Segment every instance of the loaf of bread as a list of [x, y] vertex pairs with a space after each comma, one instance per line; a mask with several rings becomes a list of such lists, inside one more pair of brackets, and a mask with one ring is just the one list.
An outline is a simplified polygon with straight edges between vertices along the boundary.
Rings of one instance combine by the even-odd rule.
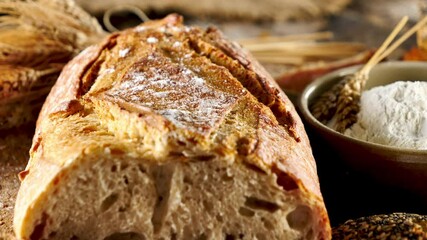
[[179, 15], [170, 15], [162, 20], [149, 22], [132, 29], [111, 35], [101, 43], [86, 49], [66, 66], [44, 105], [39, 117], [27, 168], [20, 175], [22, 182], [15, 207], [14, 228], [18, 239], [254, 239], [330, 239], [331, 235], [329, 221], [319, 186], [315, 163], [304, 128], [293, 106], [264, 69], [236, 44], [227, 40], [214, 28], [202, 29], [184, 26]]

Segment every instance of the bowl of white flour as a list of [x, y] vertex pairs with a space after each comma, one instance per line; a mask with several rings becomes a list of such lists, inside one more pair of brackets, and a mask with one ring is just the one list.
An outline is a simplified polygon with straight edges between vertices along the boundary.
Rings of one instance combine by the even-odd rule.
[[427, 180], [427, 62], [387, 62], [379, 64], [372, 69], [365, 89], [362, 93], [360, 104], [360, 110], [357, 116], [357, 122], [347, 129], [343, 134], [338, 132], [314, 118], [309, 109], [322, 93], [328, 90], [346, 75], [355, 72], [359, 67], [352, 67], [339, 70], [324, 76], [306, 87], [300, 98], [300, 110], [306, 123], [335, 150], [338, 159], [344, 161], [353, 168], [368, 174], [386, 183], [417, 191], [427, 198], [427, 188], [425, 184]]

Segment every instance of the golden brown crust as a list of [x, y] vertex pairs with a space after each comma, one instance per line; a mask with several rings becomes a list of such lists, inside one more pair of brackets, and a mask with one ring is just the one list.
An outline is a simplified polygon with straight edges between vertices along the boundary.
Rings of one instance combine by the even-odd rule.
[[[206, 93], [201, 97], [202, 92], [208, 89], [191, 88], [194, 80], [180, 72], [179, 66], [173, 66], [173, 59], [159, 55], [159, 50], [153, 49], [144, 53], [146, 57], [140, 56], [138, 62], [134, 63], [127, 69], [128, 73], [124, 75], [121, 82], [102, 94], [102, 98], [108, 98], [117, 101], [122, 100], [129, 104], [137, 105], [159, 110], [164, 114], [172, 114], [170, 110], [176, 101], [186, 95], [192, 95], [196, 99], [207, 98]], [[222, 51], [228, 56], [238, 61], [246, 70], [257, 74], [253, 80], [257, 81], [262, 89], [257, 93], [258, 97], [265, 105], [270, 107], [275, 115], [277, 120], [284, 125], [290, 135], [297, 141], [302, 141], [301, 144], [291, 143], [300, 146], [297, 152], [303, 152], [293, 164], [284, 163], [292, 166], [297, 165], [303, 161], [307, 167], [303, 167], [309, 175], [305, 184], [306, 187], [320, 195], [318, 184], [310, 179], [317, 179], [315, 165], [311, 155], [308, 140], [305, 136], [303, 126], [293, 106], [287, 97], [280, 91], [278, 86], [265, 70], [247, 53], [237, 45], [226, 40], [217, 29], [211, 28], [207, 30], [205, 38], [218, 47], [218, 51]], [[102, 50], [115, 41], [116, 35], [111, 35], [102, 44], [88, 48], [67, 66], [48, 98], [43, 108], [39, 121], [44, 118], [46, 114], [66, 110], [69, 101], [79, 98], [83, 87], [82, 76], [92, 69], [88, 70], [99, 56]], [[136, 92], [131, 90], [137, 85], [150, 88], [150, 82], [143, 86], [136, 78], [132, 78], [137, 72], [143, 72], [153, 78], [157, 74], [170, 74], [176, 72], [174, 77], [181, 81], [185, 80], [188, 82], [180, 86], [169, 86], [163, 91], [175, 90], [174, 94], [168, 94], [167, 99], [160, 94], [150, 94], [150, 91]], [[212, 121], [212, 112], [191, 112], [195, 105], [187, 98], [187, 102], [180, 111], [185, 111], [192, 115], [192, 119], [185, 119], [178, 123], [197, 132], [197, 128], [202, 131], [214, 129], [208, 127], [206, 120]], [[222, 116], [226, 113], [227, 106], [235, 102], [241, 91], [242, 87], [238, 86], [231, 87], [232, 81], [224, 79], [222, 84], [215, 79], [216, 88], [228, 84], [228, 89], [232, 89], [229, 95], [213, 96], [204, 102], [212, 102], [222, 97], [230, 99], [220, 99], [224, 102], [216, 102], [221, 108]], [[177, 15], [172, 15], [162, 21], [164, 25], [172, 24], [179, 26], [182, 20]], [[234, 77], [228, 72], [233, 72], [233, 66], [225, 64], [223, 64], [231, 70], [223, 71], [223, 75], [228, 74], [230, 79]], [[194, 32], [195, 36], [184, 37], [190, 38], [201, 34], [198, 29], [186, 29]], [[201, 59], [193, 60], [195, 53], [190, 50], [187, 54], [192, 54], [192, 61], [204, 61]], [[133, 38], [137, 38], [135, 32], [127, 31]], [[167, 50], [174, 52], [173, 47], [167, 46]], [[120, 68], [125, 64], [121, 64], [112, 68]], [[183, 47], [176, 49], [182, 54]], [[214, 95], [215, 88], [209, 94]], [[201, 77], [207, 78], [208, 73]], [[147, 60], [150, 58], [156, 59], [153, 61]], [[192, 77], [199, 77], [192, 73]], [[209, 118], [204, 117], [209, 113]], [[265, 100], [260, 98], [267, 96]], [[222, 119], [218, 117], [217, 122]], [[149, 69], [156, 69], [154, 72]], [[303, 135], [303, 139], [298, 135]]]
[[[300, 118], [297, 114], [293, 105], [277, 84], [261, 65], [245, 50], [235, 43], [226, 40], [218, 30], [214, 28], [209, 28], [207, 32], [208, 37], [212, 39], [212, 43], [217, 47], [223, 51], [229, 56], [239, 61], [239, 63], [245, 67], [247, 71], [253, 71], [256, 75], [256, 79], [262, 87], [260, 96], [269, 96], [270, 99], [262, 101], [258, 96], [258, 99], [271, 109], [277, 120], [281, 124], [283, 124], [290, 136], [291, 136], [298, 142], [298, 152], [303, 153], [299, 155], [300, 159], [298, 162], [304, 161], [303, 165], [308, 165], [303, 169], [307, 169], [311, 179], [317, 179], [316, 167], [312, 156], [311, 149], [308, 138], [305, 133], [305, 130]], [[313, 186], [309, 188], [313, 191], [320, 188], [317, 182], [312, 182]]]
[[[217, 30], [211, 29], [205, 32], [197, 28], [183, 27], [181, 16], [171, 15], [162, 20], [151, 22], [109, 37], [103, 43], [89, 48], [67, 65], [49, 96], [40, 115], [31, 153], [32, 158], [27, 168], [30, 172], [23, 185], [24, 190], [36, 191], [29, 181], [34, 181], [33, 169], [39, 174], [41, 165], [45, 171], [52, 171], [52, 177], [69, 160], [88, 151], [83, 143], [89, 146], [100, 144], [111, 146], [119, 142], [122, 150], [129, 153], [142, 154], [145, 142], [154, 137], [162, 147], [152, 157], [158, 161], [173, 153], [168, 151], [179, 151], [202, 156], [211, 153], [234, 158], [264, 172], [277, 175], [279, 185], [287, 191], [300, 189], [302, 201], [313, 206], [321, 226], [317, 231], [320, 239], [327, 239], [330, 235], [329, 222], [319, 187], [315, 164], [304, 128], [292, 104], [264, 69], [238, 46], [227, 41]], [[68, 126], [61, 135], [56, 132], [56, 126]], [[32, 200], [23, 199], [19, 204], [28, 205]], [[77, 121], [75, 127], [70, 127], [70, 121]], [[67, 143], [69, 137], [74, 139], [72, 143]]]
[[[39, 122], [43, 121], [46, 117], [49, 114], [60, 110], [55, 108], [60, 104], [57, 103], [65, 103], [75, 99], [79, 96], [80, 82], [80, 78], [86, 69], [80, 66], [86, 66], [90, 64], [95, 61], [105, 44], [90, 46], [86, 49], [65, 67], [61, 75], [52, 89], [51, 92], [46, 100], [41, 112], [40, 113], [38, 121]], [[104, 44], [108, 43], [109, 38], [108, 37]]]

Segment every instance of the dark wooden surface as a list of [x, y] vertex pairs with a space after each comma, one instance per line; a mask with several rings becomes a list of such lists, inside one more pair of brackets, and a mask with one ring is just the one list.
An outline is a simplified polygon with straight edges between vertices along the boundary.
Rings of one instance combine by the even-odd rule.
[[19, 128], [6, 131], [0, 131], [0, 240], [12, 238], [12, 224], [14, 207], [16, 195], [19, 187], [19, 182], [17, 174], [25, 168], [29, 155], [29, 149], [31, 145], [31, 141], [34, 130], [34, 125], [30, 125]]
[[310, 138], [313, 151], [317, 164], [320, 183], [322, 192], [331, 222], [332, 226], [336, 226], [349, 219], [378, 214], [385, 214], [397, 212], [415, 213], [420, 214], [427, 215], [427, 204], [426, 199], [421, 197], [415, 193], [408, 190], [388, 185], [377, 180], [360, 172], [355, 171], [344, 163], [327, 143], [311, 129], [306, 129]]

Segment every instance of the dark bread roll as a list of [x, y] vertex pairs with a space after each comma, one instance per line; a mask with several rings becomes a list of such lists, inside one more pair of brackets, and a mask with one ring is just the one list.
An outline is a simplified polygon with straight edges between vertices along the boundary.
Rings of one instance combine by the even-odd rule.
[[367, 217], [362, 217], [355, 220], [348, 220], [343, 224], [333, 229], [333, 239], [339, 240], [362, 239], [416, 239], [418, 240], [427, 239], [427, 216], [423, 215], [403, 213], [395, 213], [391, 214], [374, 215]]

